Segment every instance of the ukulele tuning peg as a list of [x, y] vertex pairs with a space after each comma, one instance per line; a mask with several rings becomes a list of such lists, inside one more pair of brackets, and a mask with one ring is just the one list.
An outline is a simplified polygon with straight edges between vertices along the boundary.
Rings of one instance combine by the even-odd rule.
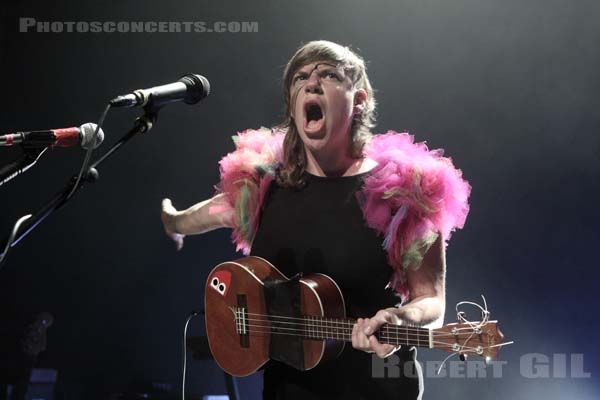
[[464, 362], [467, 361], [468, 357], [468, 355], [466, 354], [460, 354], [459, 356], [460, 360]]
[[487, 355], [484, 359], [485, 365], [488, 366], [491, 364], [492, 358], [488, 356]]

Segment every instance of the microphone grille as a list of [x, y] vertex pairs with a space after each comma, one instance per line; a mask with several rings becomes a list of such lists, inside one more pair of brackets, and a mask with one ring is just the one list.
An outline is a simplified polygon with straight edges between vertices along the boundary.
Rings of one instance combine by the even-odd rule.
[[88, 149], [91, 147], [96, 148], [103, 142], [104, 138], [104, 131], [100, 128], [94, 141], [95, 132], [98, 126], [94, 123], [87, 123], [80, 126], [81, 138], [81, 146], [86, 149]]
[[187, 87], [188, 91], [184, 101], [187, 104], [195, 104], [206, 97], [210, 94], [210, 84], [207, 78], [201, 75], [195, 74], [188, 74], [183, 76], [179, 81], [184, 83]]

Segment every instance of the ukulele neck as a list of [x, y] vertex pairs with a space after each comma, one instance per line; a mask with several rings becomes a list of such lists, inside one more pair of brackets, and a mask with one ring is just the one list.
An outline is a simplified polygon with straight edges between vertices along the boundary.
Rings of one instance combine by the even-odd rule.
[[[249, 334], [256, 329], [263, 331], [267, 325], [270, 334], [290, 335], [315, 340], [335, 340], [351, 342], [353, 325], [357, 323], [355, 319], [323, 317], [319, 316], [307, 316], [297, 317], [256, 315], [248, 314], [247, 309], [242, 307], [234, 308], [237, 333], [241, 335]], [[382, 343], [400, 346], [432, 347], [431, 329], [406, 326], [400, 326], [385, 324], [375, 333], [375, 337]]]

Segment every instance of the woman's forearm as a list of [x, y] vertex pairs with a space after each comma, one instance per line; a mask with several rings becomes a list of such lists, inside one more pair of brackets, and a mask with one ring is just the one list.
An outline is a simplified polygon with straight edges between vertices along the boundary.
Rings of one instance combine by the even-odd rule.
[[201, 234], [216, 229], [226, 227], [230, 227], [234, 212], [228, 205], [224, 194], [220, 194], [194, 205], [185, 210], [174, 212], [172, 222], [172, 228], [175, 233], [186, 235]]

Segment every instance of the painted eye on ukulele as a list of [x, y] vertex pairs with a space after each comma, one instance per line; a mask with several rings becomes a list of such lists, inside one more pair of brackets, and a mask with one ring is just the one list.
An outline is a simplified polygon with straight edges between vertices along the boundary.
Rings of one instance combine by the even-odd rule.
[[226, 296], [227, 292], [231, 279], [231, 272], [227, 271], [218, 271], [213, 274], [210, 281], [211, 287], [218, 291], [222, 296]]

